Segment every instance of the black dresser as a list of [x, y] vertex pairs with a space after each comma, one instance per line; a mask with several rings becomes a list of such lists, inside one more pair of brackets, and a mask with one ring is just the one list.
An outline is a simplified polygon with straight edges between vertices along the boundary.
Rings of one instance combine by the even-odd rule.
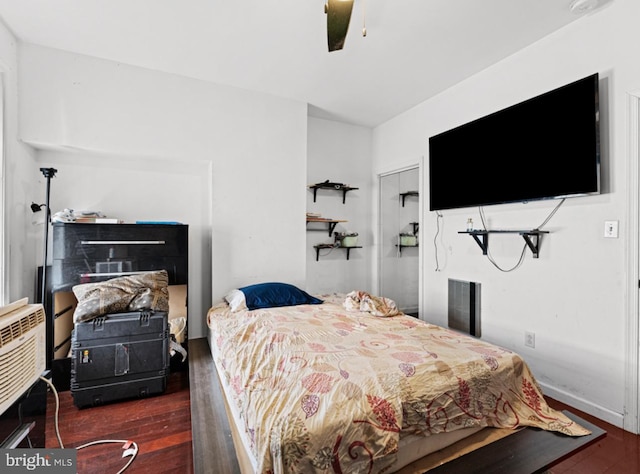
[[[69, 353], [73, 323], [73, 312], [77, 303], [72, 291], [74, 285], [97, 282], [145, 271], [166, 270], [169, 276], [170, 302], [175, 303], [175, 294], [184, 299], [182, 309], [186, 317], [186, 301], [188, 278], [188, 226], [181, 224], [109, 224], [87, 223], [53, 223], [52, 265], [50, 283], [52, 298], [47, 313], [47, 352], [53, 374], [53, 382], [58, 390], [69, 390], [70, 364]], [[172, 293], [172, 288], [181, 288], [180, 292]]]

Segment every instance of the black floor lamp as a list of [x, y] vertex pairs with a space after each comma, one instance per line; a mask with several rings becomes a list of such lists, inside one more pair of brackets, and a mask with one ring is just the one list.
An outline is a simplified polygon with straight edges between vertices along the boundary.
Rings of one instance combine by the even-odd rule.
[[48, 256], [48, 235], [50, 219], [51, 215], [50, 210], [50, 182], [57, 172], [57, 170], [53, 168], [39, 168], [46, 180], [46, 196], [45, 207], [46, 213], [44, 225], [44, 236], [43, 257], [41, 289], [41, 303], [45, 306], [46, 284], [46, 271]]

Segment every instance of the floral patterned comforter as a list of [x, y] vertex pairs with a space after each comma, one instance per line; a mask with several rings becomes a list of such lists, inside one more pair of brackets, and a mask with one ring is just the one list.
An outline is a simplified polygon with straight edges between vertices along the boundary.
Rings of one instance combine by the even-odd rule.
[[224, 302], [209, 309], [208, 324], [212, 332], [212, 353], [233, 409], [239, 416], [257, 473], [333, 472], [337, 473], [382, 472], [395, 461], [400, 438], [408, 434], [429, 435], [474, 426], [509, 427], [532, 426], [576, 436], [590, 433], [559, 412], [548, 407], [527, 365], [519, 355], [496, 346], [405, 315], [378, 317], [367, 312], [344, 309], [345, 295], [319, 295], [324, 304], [232, 312]]

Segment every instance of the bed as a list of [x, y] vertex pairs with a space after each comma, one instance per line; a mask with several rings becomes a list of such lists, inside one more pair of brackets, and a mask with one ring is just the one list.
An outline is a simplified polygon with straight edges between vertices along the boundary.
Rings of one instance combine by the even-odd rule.
[[236, 448], [243, 472], [268, 473], [301, 472], [394, 472], [422, 457], [487, 427], [515, 429], [530, 426], [578, 437], [590, 433], [563, 414], [548, 407], [527, 364], [515, 353], [483, 341], [399, 313], [392, 301], [362, 292], [313, 296], [311, 302], [272, 307], [243, 306], [229, 298], [211, 307], [207, 316], [209, 346], [225, 395]]

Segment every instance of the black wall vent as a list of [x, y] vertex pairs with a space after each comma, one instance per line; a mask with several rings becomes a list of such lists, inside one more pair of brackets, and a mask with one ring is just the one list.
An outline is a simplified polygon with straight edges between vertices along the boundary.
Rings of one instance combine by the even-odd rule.
[[448, 327], [477, 337], [481, 337], [480, 322], [480, 283], [450, 279], [448, 281]]

